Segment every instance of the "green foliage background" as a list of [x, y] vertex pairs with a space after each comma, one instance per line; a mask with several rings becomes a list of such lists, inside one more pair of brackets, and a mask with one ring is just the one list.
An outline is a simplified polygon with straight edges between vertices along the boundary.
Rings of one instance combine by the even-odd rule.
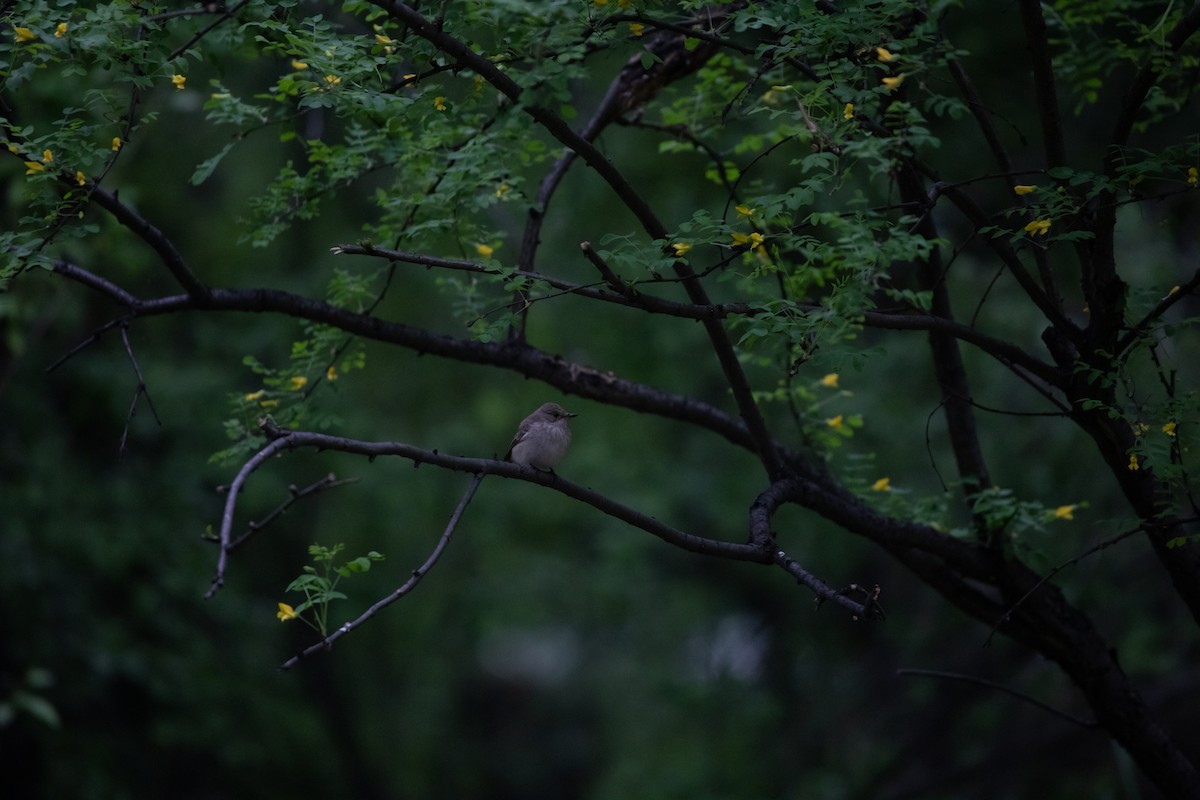
[[[992, 679], [1086, 718], [1077, 692], [1053, 666], [969, 621], [883, 553], [809, 512], [785, 507], [775, 525], [806, 567], [835, 585], [880, 583], [887, 622], [855, 624], [776, 572], [689, 555], [538, 486], [487, 478], [446, 555], [418, 590], [333, 649], [284, 674], [274, 668], [312, 635], [274, 615], [314, 541], [387, 558], [346, 583], [332, 616], [348, 620], [404, 581], [432, 549], [468, 478], [406, 463], [303, 451], [271, 462], [252, 477], [237, 518], [260, 519], [288, 495], [329, 473], [355, 481], [304, 501], [234, 557], [226, 587], [203, 601], [217, 554], [205, 527], [216, 524], [239, 457], [253, 451], [254, 405], [244, 398], [266, 388], [282, 422], [479, 457], [502, 454], [519, 419], [547, 399], [580, 413], [563, 475], [686, 530], [735, 539], [744, 535], [745, 501], [762, 489], [753, 457], [673, 422], [568, 397], [504, 371], [440, 360], [275, 316], [196, 313], [137, 319], [127, 332], [159, 421], [142, 398], [118, 450], [138, 380], [117, 330], [47, 371], [119, 311], [111, 302], [43, 269], [53, 255], [91, 265], [142, 298], [179, 292], [153, 253], [95, 208], [57, 230], [54, 247], [30, 253], [68, 199], [14, 157], [0, 164], [6, 292], [0, 295], [0, 722], [0, 763], [16, 796], [35, 798], [318, 796], [345, 797], [1134, 797], [1146, 790], [1126, 754], [1105, 739], [985, 687], [896, 675], [899, 668], [935, 669]], [[369, 302], [387, 278], [374, 261], [328, 251], [364, 240], [387, 248], [404, 227], [405, 248], [476, 260], [472, 242], [492, 245], [498, 268], [514, 265], [526, 208], [556, 145], [451, 69], [421, 40], [385, 26], [365, 4], [246, 3], [241, 23], [219, 26], [200, 51], [170, 56], [214, 17], [164, 18], [170, 36], [127, 37], [146, 5], [31, 1], [5, 7], [5, 93], [27, 118], [6, 120], [5, 137], [96, 176], [111, 158], [110, 137], [125, 139], [103, 183], [163, 231], [210, 286], [272, 286], [354, 307]], [[815, 405], [807, 428], [792, 426], [778, 367], [811, 332], [780, 316], [743, 322], [743, 354], [771, 423], [803, 442], [820, 435], [838, 469], [864, 487], [888, 475], [896, 503], [942, 503], [943, 483], [956, 481], [923, 333], [860, 331], [834, 319], [794, 381]], [[647, 119], [693, 126], [745, 163], [785, 132], [802, 137], [779, 176], [801, 199], [760, 195], [757, 211], [800, 201], [822, 212], [862, 206], [839, 263], [814, 239], [808, 280], [853, 307], [888, 261], [914, 258], [920, 245], [866, 213], [888, 190], [886, 146], [860, 141], [861, 184], [804, 186], [829, 154], [813, 152], [792, 104], [798, 96], [824, 127], [849, 101], [824, 85], [755, 83], [732, 131], [720, 126], [720, 86], [749, 76], [730, 55], [668, 93]], [[1016, 548], [1044, 571], [1127, 527], [1127, 510], [1083, 435], [1042, 416], [987, 418], [994, 481], [1030, 518]], [[1155, 574], [1151, 553], [1134, 538], [1084, 560], [1059, 578], [1072, 600], [1090, 607], [1166, 722], [1193, 753], [1197, 644], [1187, 614], [1142, 576]], [[579, 126], [639, 42], [614, 28], [601, 53], [584, 61], [577, 39], [584, 19], [621, 11], [577, 2], [451, 4], [450, 21], [485, 54], [512, 53], [511, 76]], [[527, 335], [543, 350], [638, 381], [724, 403], [724, 393], [699, 330], [567, 297], [535, 304]], [[1137, 175], [1178, 184], [1161, 203], [1125, 206], [1120, 223], [1139, 309], [1149, 308], [1196, 264], [1199, 216], [1183, 170], [1197, 158], [1196, 117], [1177, 113], [1165, 81]], [[1076, 150], [1095, 158], [1119, 98], [1109, 87], [1139, 60], [1168, 4], [1054, 3], [1065, 45], [1060, 89], [1080, 103], [1068, 120]], [[559, 193], [570, 212], [548, 217], [538, 261], [569, 281], [596, 280], [578, 245], [589, 240], [625, 274], [645, 275], [663, 257], [593, 172], [577, 163]], [[1037, 134], [1018, 16], [1004, 5], [935, 4], [1018, 150]], [[697, 241], [733, 226], [734, 213], [696, 205], [712, 191], [711, 161], [687, 146], [659, 147], [644, 129], [613, 127], [600, 145], [656, 202], [669, 228]], [[492, 312], [511, 286], [402, 265], [376, 315], [457, 335], [502, 336], [509, 317]], [[908, 145], [939, 139], [941, 159], [965, 176], [982, 171], [979, 139], [953, 102], [935, 45], [919, 33], [901, 43], [931, 88]], [[807, 54], [880, 12], [876, 4], [843, 3], [851, 17], [817, 29], [806, 4], [761, 4], [739, 24], [795, 27], [790, 45]], [[999, 281], [980, 310], [981, 324], [1024, 344], [1037, 341], [1036, 319], [1016, 287]], [[992, 408], [1046, 410], [976, 350], [964, 349], [979, 403]], [[996, 270], [979, 247], [965, 246], [949, 280], [978, 295]], [[423, 76], [407, 91], [370, 90], [400, 59]], [[838, 414], [864, 421], [838, 448], [823, 420]], [[120, 102], [135, 86], [141, 97], [138, 129], [124, 133]], [[449, 148], [494, 115], [485, 144]], [[1045, 522], [1043, 510], [1076, 504], [1073, 521]], [[746, 299], [749, 282], [726, 281], [720, 299]], [[1196, 352], [1195, 332], [1180, 331], [1173, 356]], [[39, 32], [38, 51], [13, 32], [27, 24]], [[296, 374], [306, 375], [312, 395], [288, 390]], [[321, 381], [333, 348], [339, 379]], [[932, 515], [962, 526], [961, 509]], [[853, 273], [871, 251], [877, 269]]]

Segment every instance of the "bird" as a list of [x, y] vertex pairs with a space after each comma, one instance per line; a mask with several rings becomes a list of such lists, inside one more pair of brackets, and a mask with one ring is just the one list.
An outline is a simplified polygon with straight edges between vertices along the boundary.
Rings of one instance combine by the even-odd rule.
[[553, 472], [553, 468], [563, 459], [571, 442], [571, 433], [567, 420], [578, 415], [567, 411], [557, 403], [550, 402], [542, 405], [520, 423], [504, 460], [546, 472]]

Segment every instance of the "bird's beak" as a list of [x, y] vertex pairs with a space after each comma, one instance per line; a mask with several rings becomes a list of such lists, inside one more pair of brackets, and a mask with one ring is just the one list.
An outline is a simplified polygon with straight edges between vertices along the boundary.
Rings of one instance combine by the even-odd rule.
[[575, 417], [580, 416], [576, 413], [568, 412], [566, 414], [567, 417]]

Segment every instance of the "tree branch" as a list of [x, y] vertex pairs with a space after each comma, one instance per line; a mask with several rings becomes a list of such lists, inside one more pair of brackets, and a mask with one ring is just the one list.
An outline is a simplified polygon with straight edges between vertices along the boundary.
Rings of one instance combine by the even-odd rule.
[[280, 671], [289, 669], [303, 659], [320, 650], [330, 650], [335, 641], [360, 626], [384, 608], [400, 599], [412, 591], [420, 581], [437, 563], [457, 528], [462, 516], [485, 475], [481, 473], [475, 475], [453, 513], [435, 547], [421, 566], [414, 570], [408, 580], [390, 594], [375, 603], [356, 619], [346, 623], [320, 641], [304, 649], [279, 666]]

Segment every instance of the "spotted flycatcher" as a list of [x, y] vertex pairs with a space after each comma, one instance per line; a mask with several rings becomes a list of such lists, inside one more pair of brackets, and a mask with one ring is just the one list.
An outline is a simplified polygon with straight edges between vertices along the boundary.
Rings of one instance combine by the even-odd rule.
[[520, 465], [531, 466], [537, 470], [550, 472], [564, 458], [571, 441], [571, 435], [567, 419], [578, 415], [568, 412], [556, 403], [545, 403], [521, 422], [505, 459]]

